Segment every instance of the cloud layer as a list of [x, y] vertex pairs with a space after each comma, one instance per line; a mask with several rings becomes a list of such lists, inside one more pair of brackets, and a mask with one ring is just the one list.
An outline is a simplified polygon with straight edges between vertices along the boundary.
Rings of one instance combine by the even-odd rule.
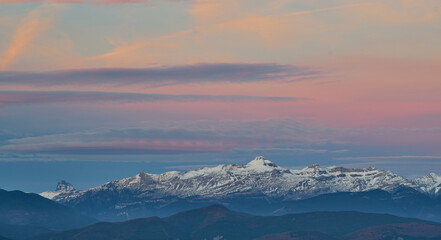
[[292, 101], [307, 100], [303, 98], [285, 97], [242, 96], [235, 95], [227, 96], [203, 95], [183, 95], [161, 94], [135, 93], [113, 92], [92, 92], [70, 91], [0, 91], [0, 106], [16, 104], [61, 103], [87, 103], [89, 104], [105, 102], [116, 102], [125, 103], [170, 101], [177, 102], [219, 101], [233, 102], [240, 101]]
[[88, 86], [99, 85], [122, 86], [138, 84], [147, 87], [154, 87], [181, 84], [198, 83], [232, 83], [255, 82], [281, 80], [290, 80], [290, 81], [307, 77], [309, 78], [318, 77], [321, 73], [316, 70], [304, 67], [266, 63], [257, 64], [235, 63], [218, 63], [214, 64], [202, 64], [179, 66], [130, 69], [92, 69], [70, 70], [47, 72], [0, 72], [0, 85], [22, 85], [42, 87], [53, 86]]
[[205, 152], [226, 152], [235, 150], [240, 151], [253, 151], [259, 147], [267, 150], [281, 148], [298, 151], [299, 147], [306, 146], [320, 146], [330, 140], [324, 139], [322, 135], [333, 130], [321, 128], [312, 128], [294, 121], [255, 121], [239, 123], [220, 123], [216, 126], [212, 124], [207, 125], [196, 123], [192, 126], [171, 128], [131, 128], [97, 129], [88, 131], [48, 135], [10, 139], [7, 143], [0, 147], [0, 153], [37, 154], [97, 155], [122, 154], [126, 155], [141, 154], [167, 154]]

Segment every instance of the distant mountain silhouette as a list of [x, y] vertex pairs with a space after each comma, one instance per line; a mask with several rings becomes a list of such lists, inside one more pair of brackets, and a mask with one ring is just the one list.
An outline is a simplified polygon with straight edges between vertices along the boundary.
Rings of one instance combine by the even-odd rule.
[[373, 213], [386, 213], [406, 217], [411, 217], [433, 221], [441, 222], [441, 199], [422, 194], [410, 188], [402, 187], [392, 192], [388, 192], [381, 190], [376, 190], [364, 192], [345, 192], [326, 194], [311, 198], [302, 200], [290, 201], [282, 202], [274, 205], [271, 209], [280, 208], [275, 211], [280, 214], [287, 213], [292, 213], [318, 211], [357, 211]]
[[441, 224], [409, 218], [405, 218], [384, 214], [374, 214], [354, 212], [318, 212], [286, 215], [282, 216], [256, 216], [231, 211], [220, 205], [214, 205], [203, 208], [182, 212], [166, 218], [151, 217], [116, 223], [100, 223], [78, 229], [71, 230], [59, 233], [51, 233], [32, 238], [32, 240], [130, 240], [134, 239], [153, 240], [200, 240], [206, 239], [215, 240], [238, 240], [257, 239], [264, 240], [268, 239], [275, 240], [279, 239], [314, 240], [372, 240], [397, 239], [406, 237], [402, 239], [441, 239]]
[[4, 224], [0, 223], [0, 234], [11, 239], [17, 240], [26, 239], [32, 236], [39, 235], [39, 234], [51, 232], [52, 231], [48, 229], [43, 227], [24, 225], [16, 225]]
[[6, 191], [0, 189], [0, 235], [10, 238], [17, 239], [21, 239], [45, 232], [54, 231], [60, 231], [88, 225], [96, 222], [96, 220], [78, 214], [72, 209], [54, 202], [39, 195], [30, 193], [26, 193], [19, 191]]

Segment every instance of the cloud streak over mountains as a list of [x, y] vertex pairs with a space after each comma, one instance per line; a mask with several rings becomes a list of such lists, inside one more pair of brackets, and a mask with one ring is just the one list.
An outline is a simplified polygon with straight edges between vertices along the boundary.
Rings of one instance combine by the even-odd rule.
[[170, 101], [187, 102], [210, 101], [223, 101], [227, 102], [248, 101], [291, 101], [308, 100], [304, 98], [286, 97], [274, 97], [254, 96], [224, 95], [226, 96], [216, 95], [189, 95], [156, 94], [142, 93], [107, 92], [68, 91], [0, 91], [0, 106], [16, 104], [58, 103], [88, 103], [90, 104], [100, 102], [117, 102], [124, 103], [149, 102]]
[[78, 155], [107, 155], [120, 154], [124, 155], [151, 154], [169, 154], [190, 153], [213, 152], [222, 152], [232, 148], [239, 144], [229, 139], [213, 136], [213, 133], [201, 131], [197, 132], [182, 130], [161, 130], [141, 129], [137, 129], [122, 129], [102, 130], [85, 132], [66, 134], [60, 134], [11, 140], [11, 145], [0, 147], [0, 151], [26, 154], [27, 153], [59, 154]]
[[128, 129], [103, 129], [91, 131], [65, 134], [59, 134], [11, 140], [9, 145], [0, 147], [0, 151], [5, 152], [12, 152], [25, 154], [30, 153], [89, 155], [98, 155], [121, 154], [125, 155], [140, 154], [169, 154], [186, 153], [209, 152], [222, 152], [240, 145], [237, 141], [230, 137], [210, 131], [192, 131], [180, 129], [172, 130], [130, 128]]
[[321, 145], [329, 141], [321, 136], [325, 133], [329, 133], [330, 129], [316, 129], [291, 121], [254, 121], [237, 124], [222, 123], [222, 127], [215, 128], [210, 124], [208, 128], [202, 124], [195, 124], [198, 126], [183, 126], [172, 128], [128, 128], [98, 129], [86, 131], [10, 139], [0, 148], [0, 153], [32, 154], [91, 155], [107, 155], [118, 154], [122, 155], [195, 153], [202, 152], [222, 152], [251, 150], [257, 148], [275, 148], [280, 147], [297, 148], [308, 145]]
[[69, 70], [46, 72], [0, 72], [0, 85], [20, 85], [40, 87], [57, 86], [88, 86], [99, 85], [122, 86], [139, 84], [148, 87], [155, 87], [182, 84], [197, 83], [240, 83], [283, 80], [292, 81], [298, 79], [300, 80], [320, 77], [322, 73], [316, 70], [310, 68], [268, 63], [249, 64], [243, 63], [216, 63], [214, 64], [202, 64], [162, 67], [140, 68], [114, 68], [92, 69]]

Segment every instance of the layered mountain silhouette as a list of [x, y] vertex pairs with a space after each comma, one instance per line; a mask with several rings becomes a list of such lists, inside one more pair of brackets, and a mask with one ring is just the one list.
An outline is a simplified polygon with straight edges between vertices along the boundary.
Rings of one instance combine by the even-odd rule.
[[33, 235], [53, 231], [60, 231], [88, 225], [97, 222], [92, 218], [83, 216], [77, 213], [72, 209], [42, 197], [40, 195], [18, 191], [8, 191], [0, 189], [0, 235], [6, 237], [13, 239], [24, 239]]
[[[422, 178], [410, 180], [388, 171], [374, 168], [354, 169], [339, 167], [321, 167], [315, 164], [300, 170], [285, 169], [262, 157], [258, 157], [245, 165], [222, 165], [185, 172], [170, 172], [159, 174], [140, 173], [133, 177], [112, 181], [92, 189], [76, 190], [72, 184], [62, 180], [57, 186], [56, 191], [45, 192], [40, 195], [15, 191], [0, 190], [0, 236], [12, 240], [134, 240], [160, 239], [181, 240], [206, 239], [221, 240], [232, 239], [353, 240], [441, 240], [441, 178], [433, 172]], [[114, 222], [98, 222], [94, 219]]]
[[220, 205], [213, 205], [203, 208], [182, 212], [165, 218], [151, 217], [116, 223], [99, 223], [86, 227], [63, 232], [46, 234], [31, 239], [34, 240], [131, 240], [136, 239], [153, 240], [200, 240], [208, 239], [213, 240], [235, 240], [260, 239], [283, 240], [287, 239], [306, 240], [353, 240], [414, 239], [429, 240], [441, 239], [441, 224], [409, 218], [405, 218], [384, 214], [373, 214], [354, 212], [318, 212], [277, 216], [255, 216], [231, 211]]

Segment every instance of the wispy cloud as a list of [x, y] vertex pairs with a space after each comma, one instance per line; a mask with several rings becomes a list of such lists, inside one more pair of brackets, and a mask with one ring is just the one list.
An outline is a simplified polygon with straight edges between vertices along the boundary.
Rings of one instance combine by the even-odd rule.
[[44, 4], [29, 12], [25, 19], [23, 19], [16, 29], [11, 39], [8, 47], [1, 53], [0, 58], [0, 70], [6, 70], [12, 64], [16, 61], [19, 56], [25, 52], [28, 47], [37, 37], [50, 29], [52, 25], [54, 11], [55, 12], [60, 9], [61, 6], [54, 6], [50, 4]]
[[149, 68], [127, 69], [107, 68], [109, 69], [92, 69], [70, 70], [47, 72], [0, 72], [0, 85], [53, 86], [80, 86], [101, 85], [122, 86], [135, 84], [139, 84], [149, 87], [153, 87], [180, 84], [197, 83], [230, 82], [230, 83], [253, 82], [276, 80], [292, 80], [298, 78], [317, 76], [320, 72], [312, 68], [266, 63], [255, 64], [239, 63], [218, 63], [214, 64], [201, 64], [178, 66]]
[[291, 121], [268, 121], [256, 121], [236, 125], [212, 126], [198, 125], [194, 127], [189, 126], [176, 128], [124, 128], [98, 129], [86, 131], [10, 139], [0, 146], [0, 153], [7, 154], [50, 154], [63, 156], [70, 155], [104, 155], [119, 154], [123, 155], [152, 154], [163, 154], [210, 152], [237, 152], [252, 151], [256, 149], [289, 149], [297, 152], [322, 153], [328, 150], [314, 149], [300, 149], [305, 146], [309, 146], [323, 143], [323, 137], [318, 137], [324, 130], [310, 128]]
[[212, 132], [200, 131], [174, 130], [167, 130], [131, 128], [132, 129], [115, 129], [90, 131], [67, 134], [56, 134], [52, 135], [11, 140], [9, 145], [0, 147], [0, 151], [24, 153], [28, 153], [73, 154], [77, 155], [90, 154], [90, 155], [101, 154], [107, 155], [112, 154], [170, 154], [185, 153], [206, 152], [218, 152], [228, 150], [238, 145], [235, 142], [226, 138], [221, 138], [214, 136]]
[[0, 91], [0, 106], [15, 104], [63, 103], [86, 103], [91, 104], [99, 102], [119, 102], [123, 103], [132, 102], [147, 102], [170, 101], [186, 102], [209, 101], [225, 101], [229, 102], [244, 101], [292, 101], [307, 100], [303, 98], [284, 97], [245, 96], [235, 95], [224, 96], [218, 95], [182, 95], [160, 94], [138, 93], [110, 92], [59, 91]]
[[320, 8], [311, 10], [299, 11], [289, 13], [284, 15], [285, 16], [287, 17], [305, 15], [313, 14], [317, 13], [330, 11], [344, 9], [355, 7], [366, 6], [367, 2], [361, 2], [357, 3], [354, 3], [336, 6], [332, 7], [324, 8]]

